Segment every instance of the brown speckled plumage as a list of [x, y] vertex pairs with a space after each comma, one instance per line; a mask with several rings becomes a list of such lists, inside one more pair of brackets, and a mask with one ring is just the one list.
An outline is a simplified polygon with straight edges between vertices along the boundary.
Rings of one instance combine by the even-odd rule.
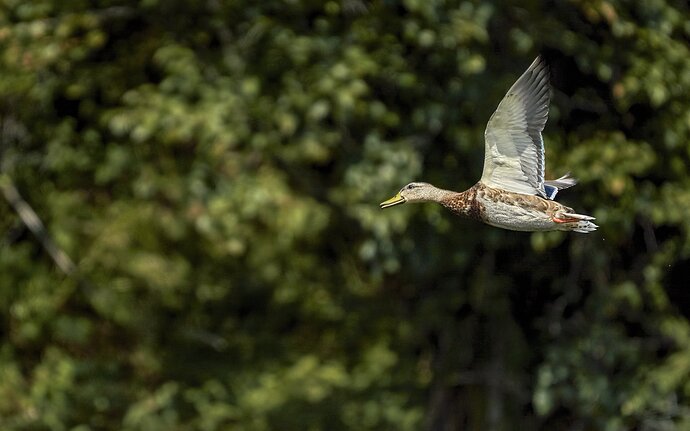
[[445, 194], [439, 203], [450, 210], [459, 215], [483, 222], [487, 222], [487, 208], [477, 197], [484, 201], [515, 206], [545, 214], [552, 217], [565, 213], [572, 213], [573, 209], [554, 201], [547, 200], [538, 196], [515, 193], [493, 188], [486, 186], [479, 182], [464, 192], [452, 192]]
[[507, 204], [533, 210], [537, 212], [543, 213], [551, 217], [561, 213], [572, 213], [573, 209], [552, 200], [548, 200], [536, 195], [531, 195], [509, 192], [502, 190], [488, 187], [479, 182], [476, 186], [478, 190], [477, 193], [482, 197], [493, 202]]
[[452, 192], [445, 195], [440, 201], [441, 204], [455, 213], [459, 215], [465, 216], [478, 221], [483, 221], [484, 219], [485, 208], [476, 198], [477, 193], [480, 188], [486, 188], [478, 183], [469, 189], [463, 192]]

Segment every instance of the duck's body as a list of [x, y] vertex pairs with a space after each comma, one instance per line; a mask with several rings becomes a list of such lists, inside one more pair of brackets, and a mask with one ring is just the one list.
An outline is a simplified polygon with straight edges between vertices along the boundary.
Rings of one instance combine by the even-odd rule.
[[401, 189], [397, 195], [381, 204], [383, 208], [407, 202], [437, 202], [459, 215], [466, 216], [496, 227], [518, 231], [542, 231], [559, 230], [586, 233], [596, 230], [593, 217], [574, 213], [573, 209], [554, 201], [557, 191], [575, 185], [576, 181], [567, 175], [552, 181], [544, 180], [544, 152], [541, 134], [548, 116], [548, 71], [541, 58], [537, 58], [527, 70], [510, 89], [490, 119], [485, 132], [485, 155], [484, 168], [481, 180], [465, 192], [456, 192], [437, 188], [427, 183], [411, 183]]
[[514, 193], [490, 187], [479, 182], [464, 192], [444, 191], [439, 203], [455, 213], [487, 224], [492, 226], [515, 231], [531, 231], [572, 230], [578, 232], [588, 232], [596, 229], [590, 221], [591, 217], [573, 213], [573, 209], [554, 201], [545, 199], [539, 196]]

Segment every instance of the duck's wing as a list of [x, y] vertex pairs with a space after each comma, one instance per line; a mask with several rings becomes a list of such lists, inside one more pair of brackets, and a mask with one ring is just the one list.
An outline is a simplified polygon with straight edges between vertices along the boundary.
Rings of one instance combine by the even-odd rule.
[[544, 186], [544, 149], [541, 133], [547, 120], [550, 94], [549, 89], [549, 75], [547, 66], [541, 57], [537, 57], [527, 70], [511, 87], [488, 122], [485, 132], [485, 160], [481, 181], [488, 186], [518, 193], [547, 196]]

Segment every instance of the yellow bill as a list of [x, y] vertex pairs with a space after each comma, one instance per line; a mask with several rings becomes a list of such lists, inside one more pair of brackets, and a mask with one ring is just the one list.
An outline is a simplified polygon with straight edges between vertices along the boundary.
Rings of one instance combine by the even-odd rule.
[[400, 195], [402, 194], [398, 193], [395, 196], [379, 204], [382, 209], [387, 208], [395, 205], [400, 204], [405, 202], [405, 198]]

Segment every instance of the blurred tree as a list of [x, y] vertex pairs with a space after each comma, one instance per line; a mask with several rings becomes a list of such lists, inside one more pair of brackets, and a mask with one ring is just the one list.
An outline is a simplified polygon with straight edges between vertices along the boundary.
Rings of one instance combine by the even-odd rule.
[[[14, 185], [42, 219], [57, 245], [77, 263], [77, 275], [63, 275], [7, 202], [0, 200], [0, 425], [2, 429], [279, 430], [506, 430], [510, 429], [649, 430], [690, 429], [690, 299], [686, 290], [690, 258], [690, 145], [690, 11], [686, 2], [666, 0], [633, 3], [620, 0], [563, 2], [395, 1], [245, 1], [5, 0], [0, 3], [0, 182]], [[570, 168], [582, 183], [559, 198], [596, 216], [602, 229], [587, 236], [506, 232], [462, 220], [430, 205], [381, 212], [376, 204], [407, 181], [421, 178], [457, 190], [475, 183], [481, 171], [484, 125], [504, 92], [539, 52], [552, 64], [553, 104], [545, 135], [550, 177]]]

